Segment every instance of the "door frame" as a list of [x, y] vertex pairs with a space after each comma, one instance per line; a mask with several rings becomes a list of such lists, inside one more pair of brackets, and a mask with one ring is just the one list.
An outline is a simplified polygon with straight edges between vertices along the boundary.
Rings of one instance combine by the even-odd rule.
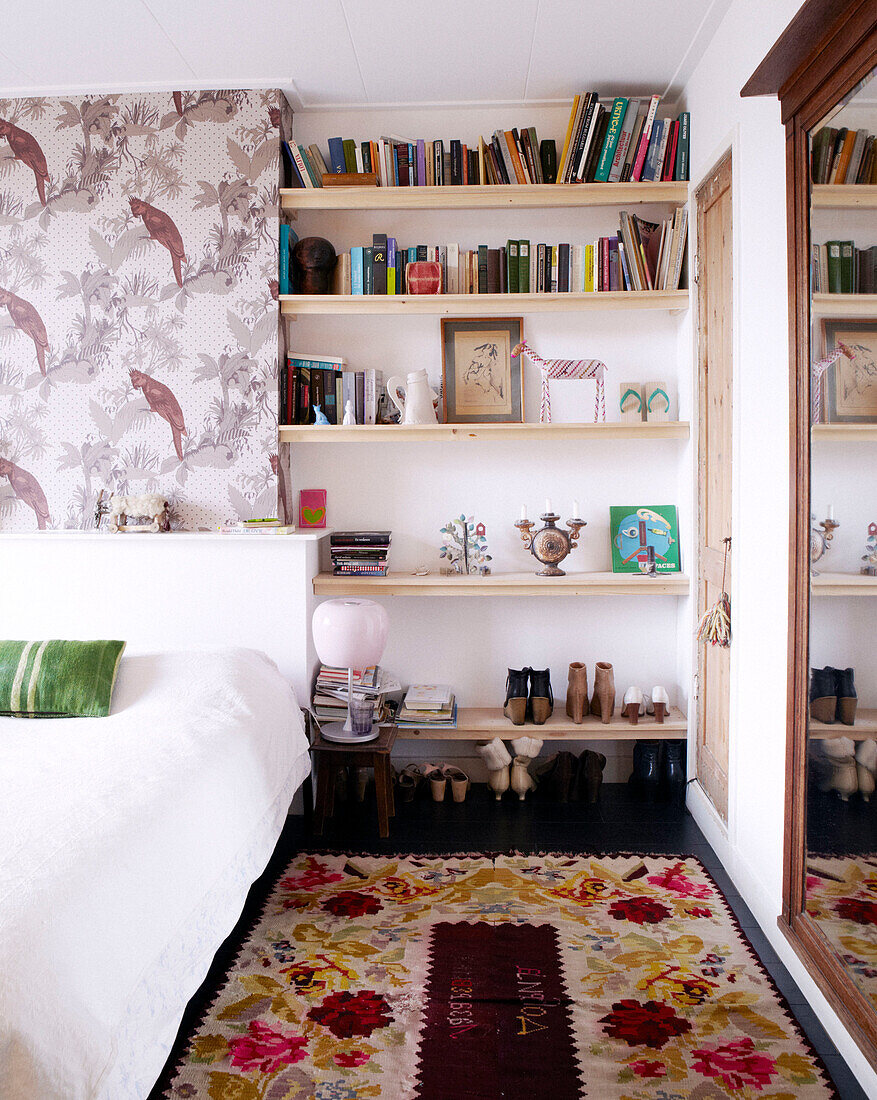
[[[695, 266], [690, 264], [689, 284], [691, 289], [690, 314], [692, 320], [690, 338], [692, 373], [692, 433], [690, 497], [692, 538], [689, 547], [690, 559], [695, 566], [689, 616], [691, 644], [690, 671], [692, 690], [689, 712], [688, 776], [695, 781], [689, 790], [698, 807], [697, 821], [712, 846], [729, 855], [728, 843], [733, 843], [737, 818], [737, 766], [735, 729], [738, 697], [738, 671], [734, 645], [730, 649], [728, 754], [728, 795], [727, 822], [723, 821], [699, 781], [697, 773], [697, 735], [701, 714], [698, 644], [694, 636], [698, 624], [699, 546], [703, 535], [699, 507], [700, 433], [699, 411], [700, 407], [699, 333], [700, 315]], [[740, 361], [740, 278], [742, 268], [737, 227], [740, 223], [740, 126], [736, 122], [722, 137], [692, 179], [689, 188], [690, 256], [698, 256], [697, 210], [696, 193], [713, 174], [727, 155], [731, 157], [732, 273], [732, 346], [731, 535], [734, 547], [738, 545], [738, 481], [739, 473], [738, 450], [741, 410], [738, 365]], [[730, 596], [733, 617], [740, 572], [732, 568]]]

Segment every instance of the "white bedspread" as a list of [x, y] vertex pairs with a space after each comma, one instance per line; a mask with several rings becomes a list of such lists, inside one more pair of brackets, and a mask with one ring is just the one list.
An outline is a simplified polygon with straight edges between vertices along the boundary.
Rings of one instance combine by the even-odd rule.
[[18, 1100], [74, 1100], [97, 1097], [119, 1100], [145, 1099], [168, 1054], [186, 1003], [203, 979], [215, 951], [238, 918], [249, 886], [270, 857], [293, 794], [309, 770], [306, 740], [294, 695], [269, 658], [252, 650], [238, 649], [123, 658], [110, 717], [101, 719], [28, 720], [0, 718], [0, 1097]]

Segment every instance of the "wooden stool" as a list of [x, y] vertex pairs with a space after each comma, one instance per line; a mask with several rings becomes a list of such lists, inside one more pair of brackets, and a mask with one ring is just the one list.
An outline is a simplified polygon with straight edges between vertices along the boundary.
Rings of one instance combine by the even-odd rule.
[[333, 816], [336, 779], [338, 772], [347, 766], [370, 767], [374, 772], [379, 828], [379, 837], [386, 838], [389, 834], [389, 817], [395, 816], [390, 755], [398, 731], [395, 725], [382, 727], [378, 738], [360, 745], [325, 741], [319, 733], [311, 746], [317, 766], [317, 790], [314, 814], [314, 835], [322, 835], [325, 818]]

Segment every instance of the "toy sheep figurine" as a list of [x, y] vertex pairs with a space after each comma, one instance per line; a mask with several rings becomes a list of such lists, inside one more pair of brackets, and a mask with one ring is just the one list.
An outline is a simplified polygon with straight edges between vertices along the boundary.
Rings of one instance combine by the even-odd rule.
[[[112, 533], [141, 531], [156, 532], [169, 530], [169, 505], [166, 499], [158, 494], [128, 495], [111, 495], [108, 502], [105, 498], [105, 491], [101, 491], [95, 510], [95, 521], [98, 526], [103, 515], [109, 515], [109, 529]], [[148, 523], [128, 525], [128, 517], [149, 519]]]

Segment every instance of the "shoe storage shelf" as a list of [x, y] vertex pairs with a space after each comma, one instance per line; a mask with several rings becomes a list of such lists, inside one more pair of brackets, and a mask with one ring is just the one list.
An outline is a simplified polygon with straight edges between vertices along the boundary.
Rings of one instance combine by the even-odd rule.
[[877, 739], [877, 709], [868, 709], [858, 708], [854, 725], [850, 726], [841, 723], [827, 724], [811, 719], [809, 725], [809, 739], [827, 740], [847, 737], [856, 740]]
[[859, 574], [829, 573], [822, 573], [817, 576], [811, 577], [811, 588], [813, 596], [877, 596], [877, 577]]
[[[471, 439], [506, 440], [538, 439], [542, 441], [578, 439], [687, 439], [690, 435], [688, 422], [670, 421], [633, 423], [616, 422], [578, 423], [502, 423], [405, 425], [393, 424], [371, 425], [302, 425], [280, 426], [280, 439], [287, 442], [330, 443], [372, 443], [388, 441], [409, 441], [434, 442]], [[873, 427], [877, 439], [877, 426]]]
[[845, 443], [856, 442], [877, 441], [877, 423], [824, 423], [813, 425], [811, 430], [813, 441], [841, 441]]
[[299, 210], [355, 210], [376, 211], [386, 210], [535, 209], [563, 209], [602, 206], [623, 207], [651, 203], [685, 204], [688, 197], [688, 182], [661, 182], [657, 183], [556, 185], [502, 185], [406, 187], [337, 187], [306, 189], [280, 189], [282, 208], [294, 215]]
[[554, 712], [547, 722], [538, 726], [528, 722], [521, 726], [514, 726], [499, 708], [459, 708], [456, 729], [398, 729], [397, 739], [420, 740], [489, 740], [496, 737], [508, 740], [522, 735], [530, 735], [544, 740], [581, 741], [599, 740], [603, 741], [641, 739], [683, 739], [687, 733], [687, 718], [678, 708], [672, 706], [663, 723], [658, 723], [653, 716], [644, 716], [634, 725], [618, 714], [614, 715], [608, 724], [603, 724], [597, 716], [588, 715], [581, 724], [576, 724], [563, 712], [563, 702], [555, 704]]
[[394, 595], [425, 596], [612, 596], [688, 596], [690, 584], [688, 576], [680, 573], [666, 574], [653, 578], [635, 575], [600, 572], [590, 573], [570, 573], [562, 577], [540, 578], [534, 573], [496, 573], [483, 577], [479, 576], [428, 574], [424, 576], [392, 572], [384, 577], [354, 576], [337, 576], [330, 573], [318, 573], [313, 582], [314, 595], [321, 596], [363, 595], [385, 596]]

